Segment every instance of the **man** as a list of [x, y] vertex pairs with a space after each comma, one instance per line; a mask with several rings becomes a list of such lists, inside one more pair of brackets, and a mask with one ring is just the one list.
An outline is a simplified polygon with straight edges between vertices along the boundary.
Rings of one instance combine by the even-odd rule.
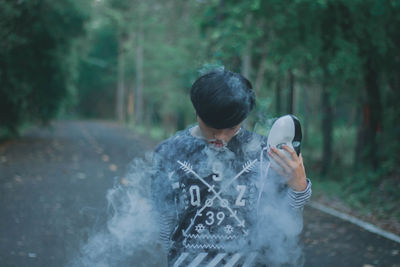
[[[168, 254], [168, 262], [169, 266], [229, 266], [257, 266], [261, 263], [279, 263], [281, 259], [274, 259], [266, 255], [274, 253], [271, 240], [276, 236], [276, 230], [264, 233], [264, 229], [275, 229], [278, 224], [270, 213], [282, 214], [271, 211], [270, 207], [276, 207], [272, 210], [292, 210], [288, 213], [299, 214], [311, 194], [311, 183], [306, 177], [301, 155], [298, 157], [294, 150], [286, 146], [282, 147], [292, 156], [287, 156], [281, 151], [273, 147], [265, 154], [266, 138], [251, 132], [242, 127], [243, 122], [255, 105], [255, 96], [250, 82], [239, 74], [224, 70], [216, 70], [199, 77], [192, 86], [190, 94], [198, 124], [179, 133], [160, 144], [155, 150], [153, 162], [155, 172], [153, 176], [152, 185], [153, 199], [160, 215], [160, 237]], [[275, 179], [268, 175], [269, 161], [272, 157], [279, 165], [279, 175], [274, 174]], [[300, 219], [295, 216], [287, 218], [295, 221]], [[263, 189], [267, 180], [268, 190]], [[268, 225], [263, 225], [264, 221], [269, 221]], [[278, 240], [287, 240], [287, 236]]]

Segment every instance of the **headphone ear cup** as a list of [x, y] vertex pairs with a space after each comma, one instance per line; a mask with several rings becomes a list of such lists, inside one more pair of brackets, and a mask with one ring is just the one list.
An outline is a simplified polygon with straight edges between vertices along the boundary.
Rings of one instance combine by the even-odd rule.
[[302, 133], [301, 125], [299, 120], [298, 119], [298, 118], [293, 115], [290, 115], [293, 121], [294, 125], [294, 135], [292, 143], [293, 147], [293, 149], [297, 152], [295, 153], [299, 156], [301, 151]]
[[295, 141], [291, 144], [293, 145], [293, 149], [294, 149], [298, 157], [300, 154], [301, 150], [300, 146], [301, 148], [301, 142]]

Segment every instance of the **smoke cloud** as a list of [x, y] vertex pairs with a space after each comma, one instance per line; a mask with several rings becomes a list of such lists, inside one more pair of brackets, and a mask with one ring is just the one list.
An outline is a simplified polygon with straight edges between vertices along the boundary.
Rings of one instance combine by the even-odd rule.
[[116, 266], [141, 266], [145, 267], [152, 266], [165, 266], [165, 256], [158, 241], [158, 225], [156, 221], [150, 194], [151, 167], [150, 154], [143, 159], [134, 159], [130, 165], [129, 170], [124, 178], [120, 179], [116, 179], [116, 183], [112, 189], [108, 190], [106, 197], [108, 202], [108, 217], [106, 225], [101, 229], [94, 232], [90, 235], [86, 243], [82, 245], [79, 254], [66, 266], [97, 266], [101, 267]]
[[[166, 253], [162, 249], [161, 243], [158, 239], [159, 235], [159, 224], [157, 214], [157, 202], [152, 202], [151, 179], [153, 172], [151, 159], [153, 155], [148, 154], [145, 159], [136, 159], [132, 162], [125, 178], [108, 191], [107, 198], [109, 205], [108, 219], [105, 228], [91, 234], [79, 253], [68, 266], [166, 266]], [[246, 200], [249, 206], [249, 218], [247, 224], [250, 231], [250, 243], [244, 243], [240, 241], [228, 241], [225, 245], [226, 251], [258, 251], [259, 255], [258, 262], [264, 263], [268, 266], [300, 266], [304, 265], [304, 259], [299, 241], [299, 236], [302, 230], [302, 211], [291, 208], [286, 191], [286, 181], [271, 168], [269, 160], [264, 154], [265, 149], [260, 156], [260, 147], [266, 143], [264, 139], [257, 135], [247, 143], [243, 150], [244, 155], [251, 155], [258, 152], [258, 157], [252, 162], [247, 162], [244, 167], [250, 180], [254, 187], [248, 189], [254, 193], [253, 197]], [[182, 160], [179, 164], [171, 155], [179, 154], [179, 151], [164, 151], [163, 155], [167, 157], [171, 166], [181, 164], [182, 169], [186, 168], [196, 172], [201, 178], [214, 173], [215, 182], [220, 180], [224, 198], [236, 198], [240, 187], [239, 178], [233, 179], [239, 172], [230, 165], [236, 155], [226, 147], [215, 149], [210, 146], [205, 146], [203, 151], [198, 152], [199, 157], [193, 156], [189, 165]], [[193, 144], [193, 137], [176, 139], [178, 148], [185, 144], [191, 154], [190, 149]], [[172, 184], [175, 179], [172, 174], [165, 174]], [[233, 216], [221, 215], [215, 220], [223, 220]], [[178, 207], [182, 207], [186, 204], [177, 202]], [[162, 192], [154, 192], [155, 195], [162, 195]], [[196, 142], [205, 142], [197, 138]], [[164, 186], [160, 186], [158, 190], [163, 190]], [[177, 210], [174, 206], [169, 210]]]

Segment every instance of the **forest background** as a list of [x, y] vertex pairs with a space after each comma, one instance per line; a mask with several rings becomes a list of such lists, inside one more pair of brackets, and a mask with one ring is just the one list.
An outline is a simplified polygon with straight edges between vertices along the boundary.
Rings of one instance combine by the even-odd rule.
[[342, 202], [362, 216], [400, 222], [400, 122], [400, 0], [148, 0], [144, 1], [136, 0], [0, 0], [0, 137], [5, 138], [15, 137], [31, 125], [45, 125], [54, 119], [84, 118], [116, 120], [139, 132], [160, 140], [196, 121], [189, 97], [190, 86], [202, 71], [219, 66], [241, 73], [252, 81], [257, 97], [256, 109], [246, 123], [247, 128], [266, 135], [274, 118], [289, 113], [295, 114], [301, 120], [303, 131], [303, 153], [308, 174], [313, 180], [315, 196]]

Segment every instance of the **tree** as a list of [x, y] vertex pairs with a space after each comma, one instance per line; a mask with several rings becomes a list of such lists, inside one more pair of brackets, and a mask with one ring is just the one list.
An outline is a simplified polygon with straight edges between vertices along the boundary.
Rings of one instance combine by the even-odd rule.
[[[26, 122], [34, 122], [38, 121], [45, 123], [54, 118], [62, 105], [71, 95], [76, 77], [74, 71], [73, 48], [74, 40], [83, 33], [83, 26], [86, 16], [74, 1], [42, 1], [35, 0], [31, 1], [0, 1], [0, 15], [2, 19], [0, 25], [0, 35], [2, 40], [0, 47], [0, 127], [12, 134], [17, 134], [20, 125]], [[53, 22], [57, 17], [57, 23]]]

